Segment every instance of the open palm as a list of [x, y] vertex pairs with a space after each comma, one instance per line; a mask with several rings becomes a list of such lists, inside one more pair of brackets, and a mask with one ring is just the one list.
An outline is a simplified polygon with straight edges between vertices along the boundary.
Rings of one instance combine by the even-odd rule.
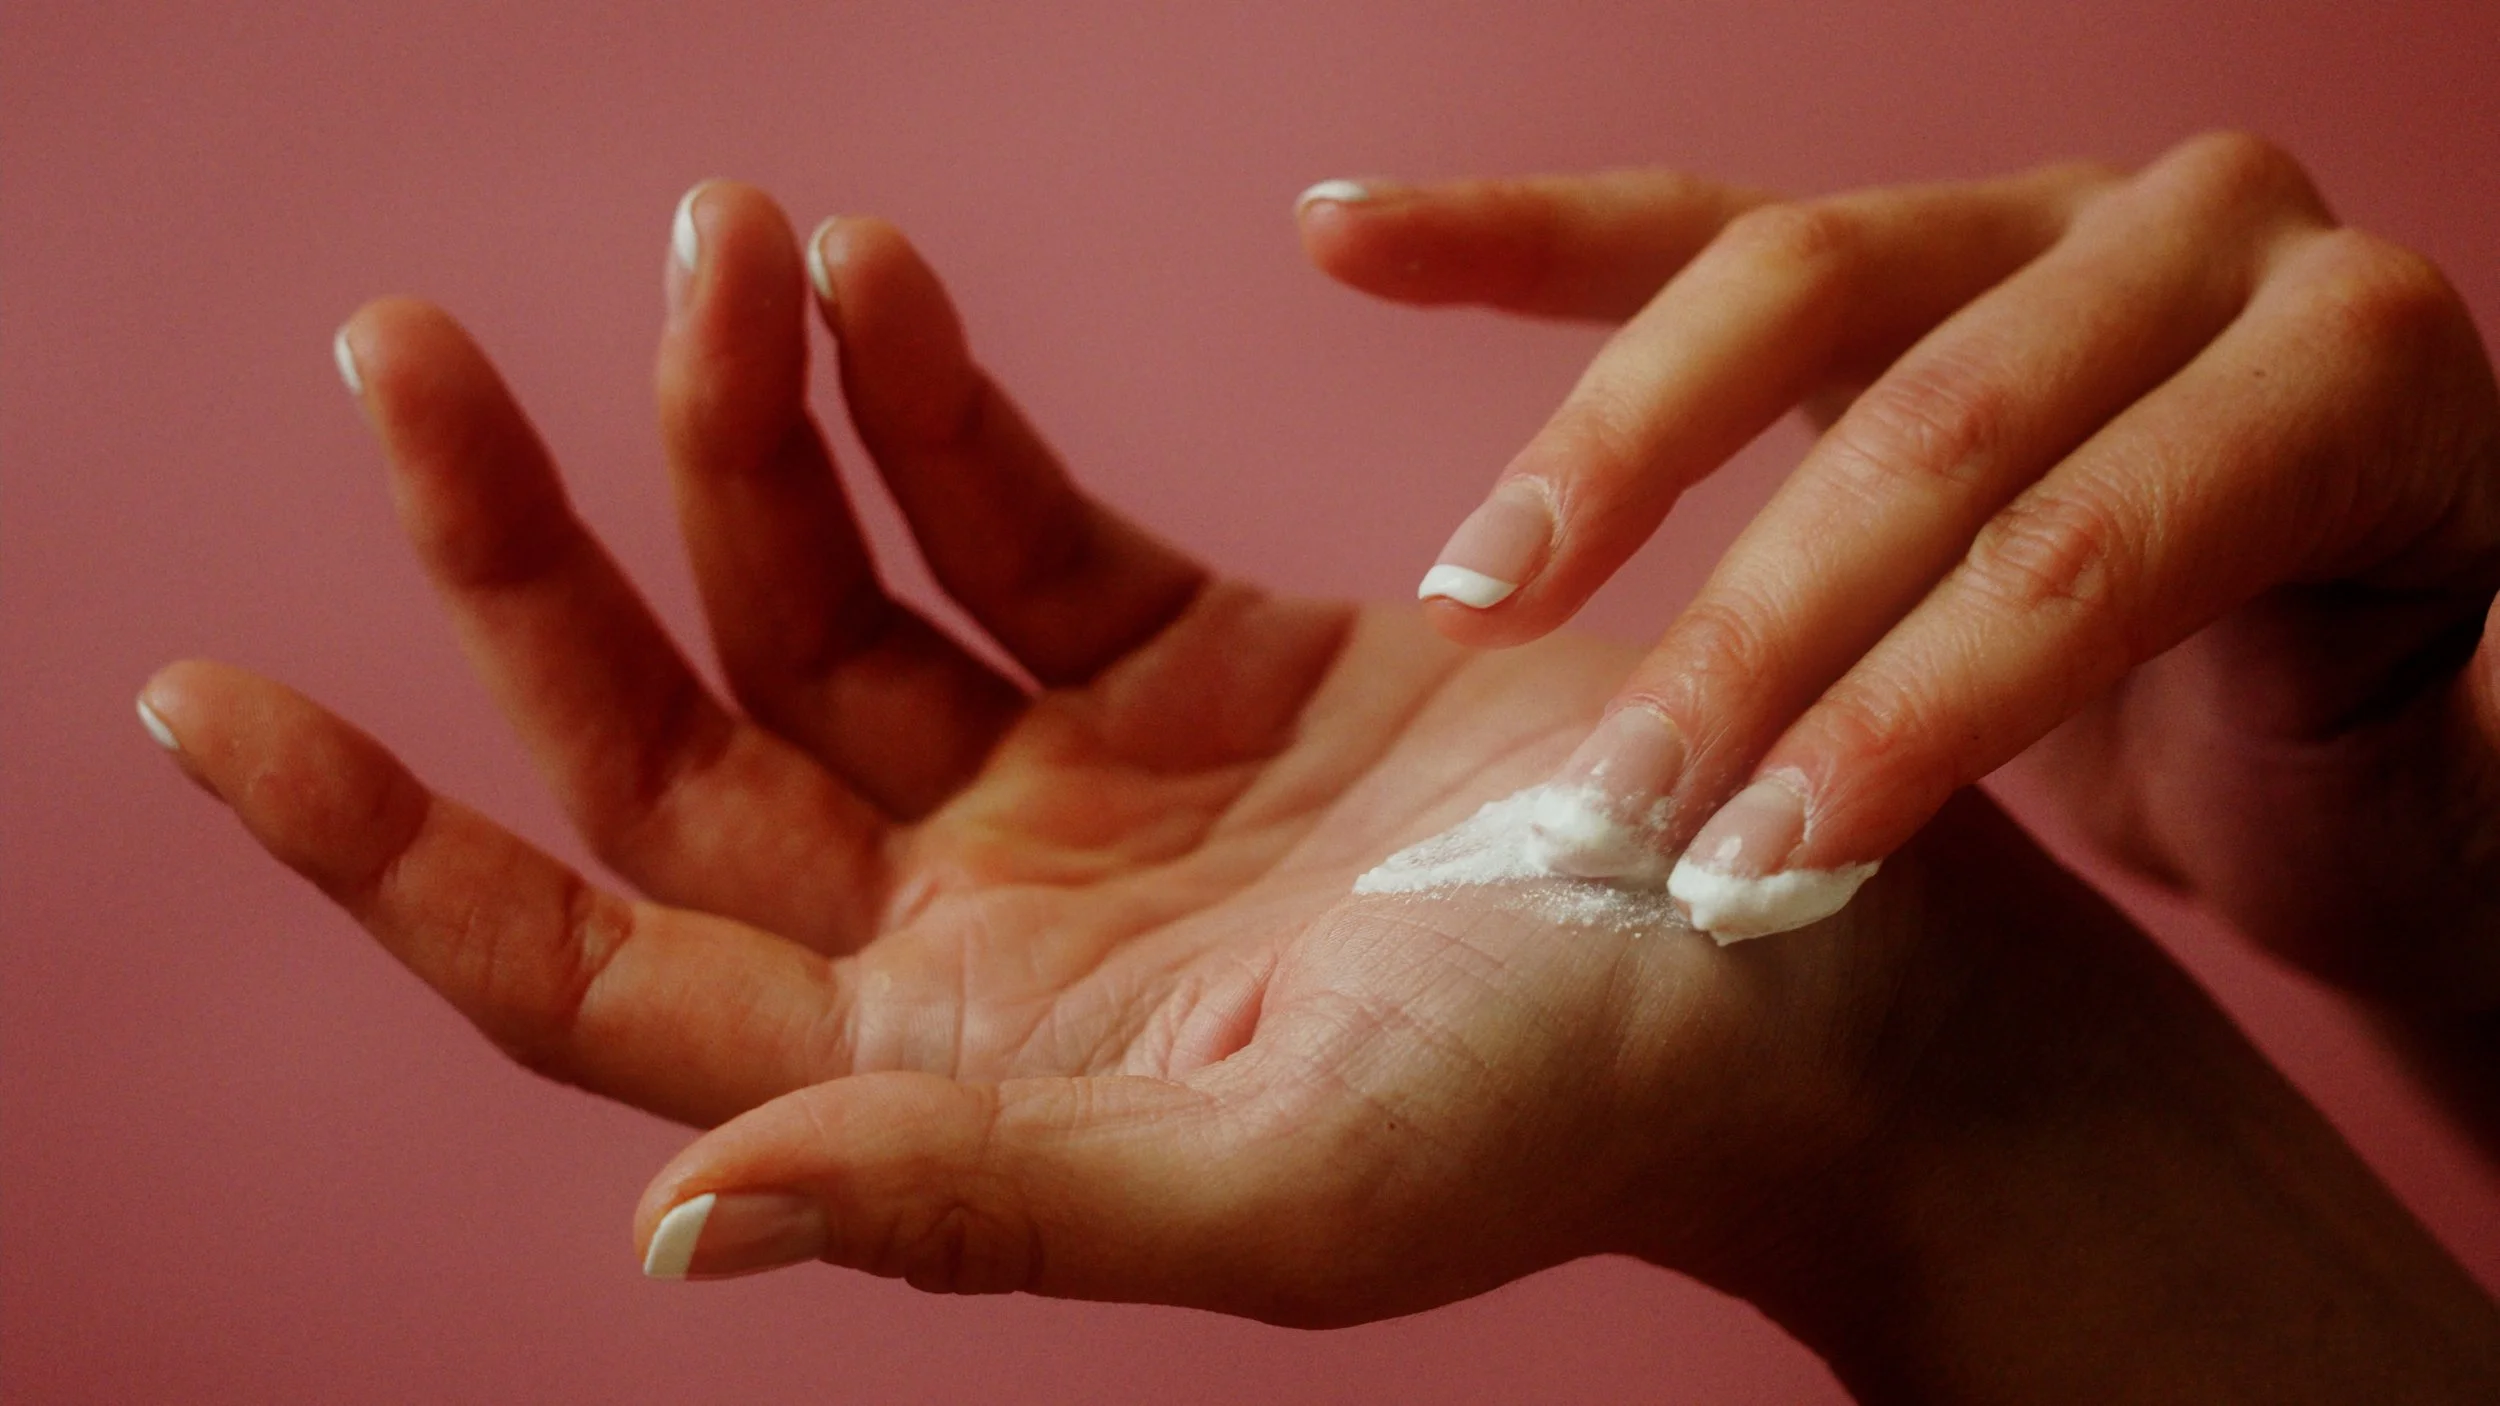
[[[743, 712], [714, 698], [569, 510], [549, 460], [481, 354], [443, 313], [404, 300], [372, 304], [341, 332], [343, 366], [388, 447], [401, 515], [477, 663], [585, 836], [649, 902], [615, 898], [474, 812], [429, 792], [377, 744], [282, 687], [213, 663], [174, 665], [142, 697], [192, 773], [515, 1058], [558, 1079], [714, 1130], [653, 1183], [639, 1226], [708, 1191], [727, 1209], [692, 1268], [717, 1273], [808, 1254], [941, 1287], [1170, 1300], [1304, 1323], [1410, 1311], [1593, 1250], [1651, 1250], [1705, 1271], [1733, 1263], [1755, 1208], [1831, 1159], [1915, 945], [1885, 885], [1828, 929], [1722, 954], [1690, 931], [1554, 926], [1500, 895], [1353, 899], [1350, 881], [1389, 852], [1552, 770], [1621, 678], [1630, 655], [1578, 640], [1477, 657], [1436, 640], [1413, 613], [1286, 600], [1215, 578], [1083, 497], [971, 361], [937, 281], [887, 226], [852, 220], [821, 229], [804, 257], [761, 194], [716, 182], [683, 212], [660, 373], [664, 432], [716, 645]], [[847, 407], [940, 581], [1026, 679], [962, 646], [882, 591], [805, 405], [807, 263], [840, 349]]]

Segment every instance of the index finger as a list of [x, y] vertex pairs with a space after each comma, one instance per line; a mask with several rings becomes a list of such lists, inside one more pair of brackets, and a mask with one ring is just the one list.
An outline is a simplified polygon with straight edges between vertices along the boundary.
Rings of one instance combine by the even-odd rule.
[[142, 689], [142, 712], [185, 770], [228, 804], [268, 852], [316, 885], [517, 1063], [543, 1074], [681, 1121], [708, 1126], [838, 1071], [845, 1000], [827, 959], [740, 923], [619, 899], [470, 809], [433, 793], [377, 742], [290, 690], [231, 666], [195, 661], [168, 666]]
[[1328, 275], [1377, 296], [1418, 304], [1472, 303], [1538, 316], [1619, 322], [1637, 312], [1674, 272], [1695, 257], [1737, 215], [1771, 200], [1767, 193], [1663, 169], [1633, 169], [1578, 175], [1476, 180], [1417, 185], [1378, 181], [1327, 180], [1304, 191], [1294, 210], [1307, 255]]

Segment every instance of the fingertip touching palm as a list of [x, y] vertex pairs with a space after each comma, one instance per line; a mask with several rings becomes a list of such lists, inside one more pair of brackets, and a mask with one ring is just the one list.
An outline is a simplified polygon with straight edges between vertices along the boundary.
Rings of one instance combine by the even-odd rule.
[[1347, 283], [1402, 301], [1461, 302], [1624, 324], [1446, 547], [1425, 592], [1436, 625], [1470, 644], [1516, 644], [1556, 628], [1640, 545], [1685, 490], [1793, 407], [1820, 419], [1824, 433], [1631, 675], [1571, 770], [1609, 763], [1607, 787], [1629, 814], [1663, 801], [1670, 847], [1739, 878], [1850, 865], [1891, 854], [1951, 795], [2074, 720], [2039, 762], [2071, 806], [2124, 857], [2203, 896], [2257, 937], [2336, 979], [2410, 1002], [2490, 1008], [2500, 997], [2500, 631], [2485, 630], [2500, 580], [2500, 395], [2469, 309], [2427, 258], [2340, 223], [2294, 158], [2245, 133], [2193, 138], [2135, 172], [2075, 163], [1998, 179], [1870, 189], [1792, 201], [1661, 171], [1430, 185], [1328, 183], [1305, 197], [1300, 226], [1314, 261]]

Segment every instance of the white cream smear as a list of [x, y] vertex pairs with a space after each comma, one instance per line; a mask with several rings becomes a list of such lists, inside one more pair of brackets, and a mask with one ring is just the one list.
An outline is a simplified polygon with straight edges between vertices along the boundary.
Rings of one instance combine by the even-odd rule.
[[1596, 787], [1545, 784], [1487, 803], [1458, 826], [1396, 853], [1355, 880], [1357, 894], [1422, 894], [1499, 884], [1509, 905], [1563, 925], [1708, 931], [1721, 945], [1807, 925], [1838, 910], [1877, 867], [1873, 863], [1826, 871], [1799, 871], [1760, 877], [1729, 876], [1690, 862], [1671, 862], [1654, 843], [1661, 817], [1655, 813], [1633, 823], [1608, 812]]

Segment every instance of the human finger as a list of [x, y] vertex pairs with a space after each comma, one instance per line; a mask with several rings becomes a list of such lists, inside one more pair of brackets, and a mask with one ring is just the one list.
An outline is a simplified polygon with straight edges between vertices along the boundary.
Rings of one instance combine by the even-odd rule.
[[905, 1280], [924, 1290], [959, 1293], [1035, 1292], [1064, 1297], [1150, 1300], [1235, 1308], [1266, 1277], [1242, 1271], [1259, 1238], [1216, 1232], [1230, 1208], [1252, 1199], [1267, 1162], [1239, 1155], [1213, 1097], [1183, 1084], [1138, 1076], [1015, 1079], [993, 1084], [965, 1083], [931, 1074], [888, 1072], [843, 1079], [796, 1091], [713, 1132], [682, 1151], [649, 1187], [634, 1219], [647, 1273], [660, 1278], [714, 1278], [818, 1260]]
[[1471, 303], [1532, 315], [1614, 321], [1632, 316], [1736, 215], [1770, 200], [1768, 194], [1668, 170], [1640, 169], [1577, 175], [1409, 184], [1381, 181], [1326, 180], [1304, 191], [1294, 210], [1307, 257], [1330, 277], [1377, 296], [1415, 304]]
[[839, 992], [822, 957], [742, 924], [623, 900], [606, 892], [476, 812], [432, 792], [381, 745], [291, 690], [230, 666], [194, 660], [166, 667], [141, 692], [141, 716], [189, 775], [225, 802], [270, 855], [310, 880], [516, 1062], [546, 1075], [688, 1123], [711, 1124], [824, 1076], [834, 1049], [822, 1032], [841, 1029]]
[[970, 358], [956, 312], [936, 276], [891, 225], [862, 218], [828, 220], [807, 241], [810, 270], [825, 321], [835, 335], [848, 411], [939, 584], [1040, 683], [1053, 686], [1084, 683], [1177, 619], [1208, 580], [1198, 564], [1079, 491], [1015, 406]]
[[[2346, 579], [2417, 591], [2445, 585], [2434, 574], [2480, 560], [2485, 592], [2500, 518], [2489, 487], [2458, 491], [2454, 423], [2489, 423], [2493, 396], [2487, 369], [2466, 385], [2453, 372], [2476, 334], [2455, 295], [2424, 260], [2346, 229], [2290, 241], [2240, 317], [2183, 371], [2109, 424], [1989, 521], [1952, 572], [1781, 736], [1754, 770], [1754, 780], [1696, 834], [1675, 882], [1737, 902], [1750, 884], [1859, 866], [1897, 848], [1953, 790], [2009, 760], [2136, 666], [2269, 588], [2288, 582]], [[2459, 534], [2480, 537], [2481, 553], [2457, 552]], [[2421, 414], [2424, 403], [2465, 414]]]
[[1456, 530], [1419, 589], [1438, 629], [1465, 644], [1520, 643], [1559, 626], [1647, 539], [1680, 495], [1824, 383], [1893, 353], [2038, 256], [2061, 235], [2075, 206], [2106, 183], [2096, 168], [2058, 167], [1996, 182], [1880, 190], [1798, 205], [1765, 205], [1737, 218], [1607, 344], [1548, 423], [1503, 471], [1489, 496]]
[[806, 399], [808, 293], [798, 246], [780, 210], [761, 191], [717, 180], [689, 190], [675, 215], [668, 274], [671, 314], [661, 342], [657, 375], [660, 415], [685, 538], [718, 654], [731, 689], [753, 717], [800, 746], [892, 815], [916, 819], [967, 782], [1023, 705], [1021, 690], [882, 588]]
[[1671, 844], [1730, 792], [1787, 724], [1855, 663], [1955, 565], [1983, 524], [2097, 429], [2185, 365], [2244, 307], [2271, 242], [2323, 216], [2311, 202], [2252, 197], [2246, 183], [2217, 180], [2210, 161], [2189, 161], [2100, 200], [2048, 252], [1956, 312], [1896, 360], [1838, 419], [1731, 547], [1697, 595], [1630, 676], [1619, 697], [1645, 705], [1575, 756], [1573, 774], [1603, 773], [1608, 806], [1623, 814], [1643, 813], [1662, 795], [1685, 824], [1664, 826]]
[[340, 330], [338, 346], [355, 391], [384, 443], [398, 516], [475, 664], [575, 824], [601, 858], [654, 899], [744, 920], [828, 951], [866, 938], [880, 900], [882, 818], [789, 743], [731, 714], [711, 696], [611, 559], [576, 519], [545, 450], [483, 355], [446, 314], [411, 300], [382, 300], [361, 310]]

